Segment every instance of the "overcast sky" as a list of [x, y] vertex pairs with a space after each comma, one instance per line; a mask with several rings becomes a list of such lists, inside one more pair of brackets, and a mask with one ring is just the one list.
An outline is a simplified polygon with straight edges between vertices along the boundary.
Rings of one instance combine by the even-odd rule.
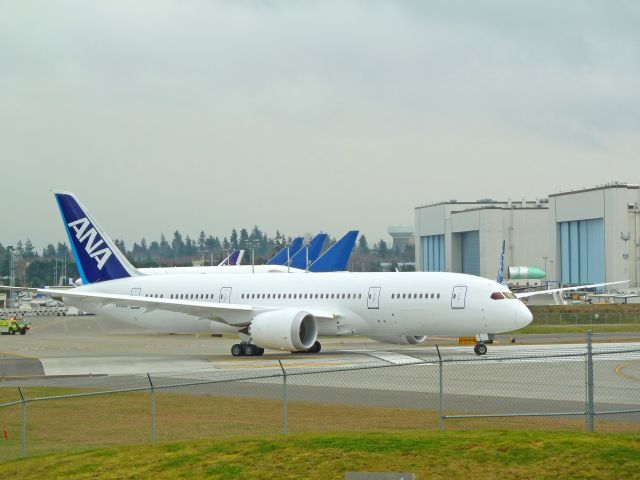
[[130, 244], [142, 238], [155, 239], [176, 229], [195, 237], [200, 230], [226, 236], [232, 228], [259, 226], [272, 235], [277, 228], [290, 235], [323, 229], [336, 236], [357, 227], [373, 241], [385, 236], [388, 224], [413, 224], [415, 205], [453, 199], [545, 197], [549, 193], [619, 180], [640, 183], [640, 3], [636, 1], [417, 1], [413, 2], [339, 1], [66, 1], [0, 1], [0, 160], [2, 180], [0, 242], [6, 245], [30, 237], [40, 251], [46, 242], [63, 240], [65, 235], [50, 189], [75, 191], [108, 232]]

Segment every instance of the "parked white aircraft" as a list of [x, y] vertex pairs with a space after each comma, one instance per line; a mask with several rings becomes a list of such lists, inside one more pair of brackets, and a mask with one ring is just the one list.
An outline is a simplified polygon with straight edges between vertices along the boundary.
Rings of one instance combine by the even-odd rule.
[[[532, 319], [531, 311], [505, 287], [485, 278], [453, 273], [324, 273], [288, 275], [223, 274], [217, 275], [141, 275], [125, 258], [102, 229], [82, 207], [73, 194], [57, 192], [56, 196], [84, 285], [73, 289], [46, 291], [79, 309], [130, 322], [153, 330], [178, 333], [185, 332], [237, 333], [242, 341], [232, 347], [232, 355], [261, 355], [265, 348], [278, 350], [319, 352], [318, 335], [335, 336], [365, 335], [378, 340], [400, 344], [422, 343], [429, 335], [473, 336], [477, 334], [506, 332], [527, 325]], [[479, 354], [486, 354], [486, 345], [479, 343], [474, 351]]]

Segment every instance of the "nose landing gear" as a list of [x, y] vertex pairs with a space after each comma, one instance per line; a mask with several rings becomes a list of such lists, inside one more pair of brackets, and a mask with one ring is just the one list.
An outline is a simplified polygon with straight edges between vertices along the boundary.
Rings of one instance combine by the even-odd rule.
[[475, 345], [474, 349], [474, 353], [479, 356], [485, 355], [487, 352], [487, 347], [485, 343], [480, 342]]

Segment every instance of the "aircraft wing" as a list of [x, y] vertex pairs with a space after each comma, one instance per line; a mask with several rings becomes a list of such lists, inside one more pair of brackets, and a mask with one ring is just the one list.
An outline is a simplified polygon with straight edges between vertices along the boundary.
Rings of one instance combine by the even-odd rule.
[[123, 304], [144, 309], [143, 313], [160, 310], [182, 313], [202, 318], [214, 320], [234, 326], [245, 326], [250, 324], [256, 310], [249, 305], [245, 305], [174, 299], [135, 296], [118, 294], [93, 292], [75, 289], [64, 290], [60, 289], [38, 289], [0, 286], [0, 289], [11, 290], [25, 290], [52, 295], [56, 297], [69, 298], [80, 300], [91, 300], [98, 306], [103, 306], [115, 304]]
[[621, 281], [602, 283], [585, 285], [581, 285], [572, 287], [568, 287], [553, 289], [535, 291], [516, 293], [513, 294], [519, 299], [526, 298], [537, 295], [558, 293], [566, 291], [579, 290], [590, 288], [594, 288], [609, 285], [627, 283], [630, 281], [625, 279], [625, 281]]
[[[271, 311], [281, 309], [277, 306], [253, 307], [249, 305], [210, 302], [189, 300], [134, 296], [119, 294], [93, 292], [76, 289], [48, 289], [13, 287], [0, 286], [0, 290], [10, 290], [29, 291], [61, 297], [73, 298], [79, 300], [91, 300], [98, 306], [103, 306], [117, 304], [123, 304], [144, 309], [143, 313], [159, 310], [168, 311], [190, 315], [205, 319], [215, 320], [233, 326], [241, 327], [249, 325], [255, 314], [265, 311]], [[310, 313], [319, 320], [333, 320], [341, 314], [309, 306], [300, 309]]]

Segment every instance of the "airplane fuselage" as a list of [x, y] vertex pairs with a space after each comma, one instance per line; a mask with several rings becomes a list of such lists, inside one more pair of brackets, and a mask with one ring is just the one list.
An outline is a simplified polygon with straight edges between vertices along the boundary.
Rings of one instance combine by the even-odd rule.
[[[253, 310], [246, 314], [252, 317], [266, 310], [295, 309], [312, 313], [319, 311], [331, 313], [318, 321], [318, 334], [325, 336], [366, 335], [371, 336], [423, 336], [442, 335], [461, 336], [510, 331], [521, 327], [531, 322], [531, 313], [520, 300], [503, 298], [498, 300], [490, 298], [493, 292], [509, 292], [506, 287], [487, 279], [463, 274], [415, 272], [407, 273], [354, 273], [340, 272], [308, 274], [145, 275], [97, 283], [73, 289], [78, 292], [82, 291], [251, 306]], [[131, 306], [125, 303], [100, 306], [95, 300], [64, 297], [65, 302], [87, 311], [126, 321], [155, 331], [177, 333], [233, 333], [241, 330], [237, 326], [189, 314]]]

